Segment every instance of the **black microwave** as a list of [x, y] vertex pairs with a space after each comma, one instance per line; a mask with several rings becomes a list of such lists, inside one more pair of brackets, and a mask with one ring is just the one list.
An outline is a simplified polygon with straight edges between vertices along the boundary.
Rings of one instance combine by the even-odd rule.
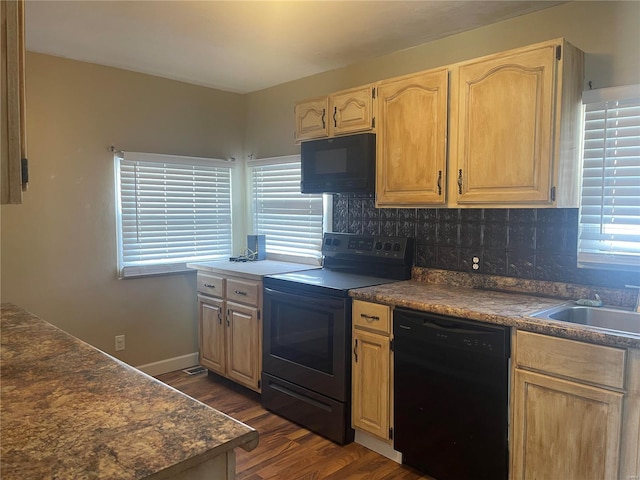
[[316, 193], [375, 193], [375, 177], [376, 149], [375, 134], [365, 133], [303, 142], [301, 146], [301, 192], [309, 194]]

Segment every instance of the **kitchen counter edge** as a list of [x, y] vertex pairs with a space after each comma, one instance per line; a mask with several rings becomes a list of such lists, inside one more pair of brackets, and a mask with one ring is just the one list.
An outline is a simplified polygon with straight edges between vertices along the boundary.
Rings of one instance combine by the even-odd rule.
[[632, 333], [610, 331], [566, 322], [530, 317], [532, 313], [557, 306], [567, 302], [567, 300], [529, 295], [521, 293], [509, 293], [439, 284], [429, 284], [413, 280], [351, 290], [348, 294], [354, 299], [468, 319], [488, 323], [512, 327], [533, 332], [592, 343], [625, 348], [640, 348], [640, 336]]

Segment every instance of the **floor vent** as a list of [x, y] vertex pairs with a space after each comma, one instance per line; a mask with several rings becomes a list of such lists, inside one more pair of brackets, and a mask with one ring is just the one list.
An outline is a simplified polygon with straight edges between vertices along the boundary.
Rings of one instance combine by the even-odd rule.
[[207, 372], [207, 368], [200, 366], [196, 366], [181, 370], [185, 373], [189, 375], [195, 375]]

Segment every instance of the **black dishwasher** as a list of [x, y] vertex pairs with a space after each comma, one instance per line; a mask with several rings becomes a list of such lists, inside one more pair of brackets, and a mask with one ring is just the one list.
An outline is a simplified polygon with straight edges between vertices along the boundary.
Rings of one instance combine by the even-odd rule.
[[394, 312], [394, 448], [402, 454], [403, 462], [438, 480], [503, 480], [508, 478], [508, 403], [510, 340], [509, 328], [445, 316], [398, 308]]

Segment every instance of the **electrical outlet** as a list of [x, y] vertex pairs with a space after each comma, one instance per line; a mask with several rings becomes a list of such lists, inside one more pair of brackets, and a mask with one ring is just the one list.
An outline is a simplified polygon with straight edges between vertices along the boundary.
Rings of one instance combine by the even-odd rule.
[[472, 259], [472, 269], [475, 270], [479, 270], [480, 266], [479, 264], [480, 260], [481, 259], [477, 256], [474, 256]]
[[125, 336], [123, 335], [118, 335], [116, 336], [115, 337], [115, 351], [121, 351], [125, 350]]

